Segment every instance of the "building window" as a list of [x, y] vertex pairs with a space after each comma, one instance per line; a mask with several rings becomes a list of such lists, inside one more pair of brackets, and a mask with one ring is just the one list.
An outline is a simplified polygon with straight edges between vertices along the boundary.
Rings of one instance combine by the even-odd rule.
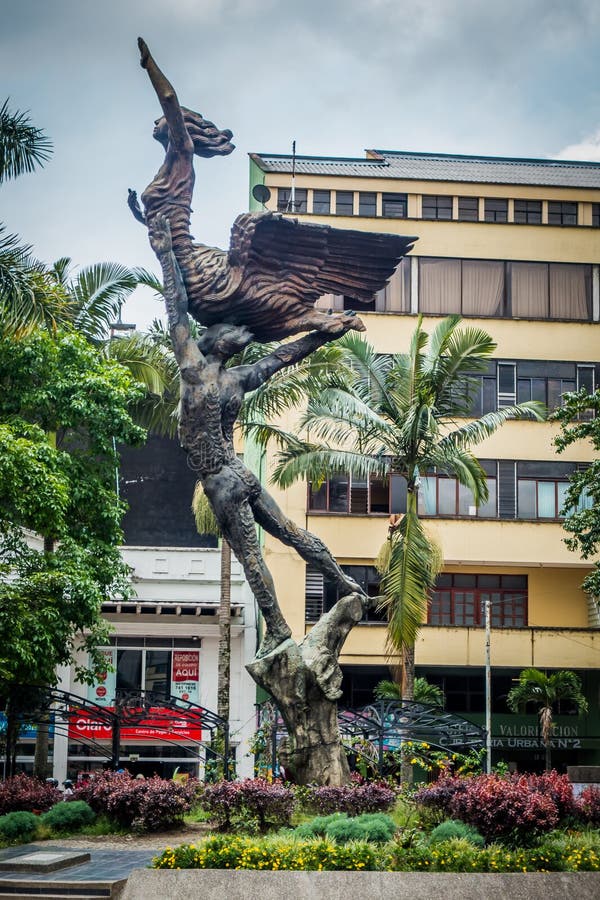
[[587, 320], [591, 320], [591, 266], [561, 263], [550, 263], [510, 262], [508, 266], [508, 279], [510, 290], [512, 317]]
[[336, 191], [336, 215], [349, 216], [353, 216], [353, 209], [354, 195], [352, 191]]
[[600, 227], [600, 203], [592, 203], [592, 227]]
[[484, 218], [485, 222], [508, 223], [508, 200], [501, 198], [485, 198], [484, 203]]
[[542, 202], [535, 200], [514, 200], [514, 222], [521, 224], [542, 224]]
[[[322, 573], [311, 567], [307, 567], [306, 571], [305, 592], [305, 622], [310, 623], [318, 621], [322, 614], [329, 611], [342, 596], [331, 583], [326, 583]], [[381, 576], [375, 567], [363, 565], [358, 566], [348, 565], [341, 565], [342, 570], [350, 577], [356, 581], [368, 596], [374, 598], [379, 596]], [[388, 620], [385, 612], [373, 608], [366, 611], [360, 621], [364, 623], [370, 622], [378, 624], [384, 623]]]
[[461, 221], [478, 221], [479, 215], [479, 199], [476, 197], [458, 197], [458, 219]]
[[422, 218], [426, 219], [447, 220], [452, 220], [452, 213], [453, 197], [445, 195], [422, 195]]
[[330, 214], [331, 208], [331, 192], [328, 190], [313, 190], [313, 214], [327, 215]]
[[423, 516], [440, 516], [493, 518], [497, 517], [497, 494], [496, 461], [479, 460], [486, 473], [489, 498], [487, 502], [477, 507], [470, 490], [460, 484], [456, 478], [448, 475], [431, 470], [422, 477], [418, 492], [418, 513]]
[[308, 490], [308, 511], [360, 515], [402, 513], [406, 511], [406, 480], [398, 474], [391, 474], [386, 480], [372, 476], [368, 479], [345, 474], [331, 477], [318, 486], [309, 481]]
[[512, 262], [419, 257], [419, 311], [426, 314], [439, 315], [458, 313], [465, 316], [571, 320], [590, 321], [592, 314], [592, 269], [590, 265], [564, 263]]
[[485, 606], [488, 600], [491, 604], [491, 626], [497, 628], [521, 628], [527, 625], [527, 606], [528, 592], [527, 575], [509, 575], [444, 573], [439, 576], [429, 604], [428, 617], [428, 624], [442, 626], [483, 627], [485, 623]]
[[407, 218], [407, 194], [395, 193], [383, 193], [382, 198], [382, 216], [392, 218]]
[[573, 226], [578, 224], [578, 204], [575, 202], [563, 202], [549, 201], [548, 206], [548, 224], [552, 225]]
[[377, 194], [374, 192], [359, 192], [359, 216], [376, 217]]
[[307, 189], [295, 189], [293, 203], [291, 188], [278, 188], [278, 211], [289, 213], [307, 213]]

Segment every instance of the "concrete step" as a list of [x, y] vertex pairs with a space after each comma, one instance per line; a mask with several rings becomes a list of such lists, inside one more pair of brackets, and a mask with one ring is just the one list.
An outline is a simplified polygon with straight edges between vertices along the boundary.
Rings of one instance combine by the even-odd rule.
[[45, 900], [115, 900], [121, 893], [125, 884], [125, 880], [84, 882], [57, 880], [41, 882], [29, 880], [25, 878], [19, 879], [0, 879], [0, 900], [15, 900], [15, 898], [39, 898]]

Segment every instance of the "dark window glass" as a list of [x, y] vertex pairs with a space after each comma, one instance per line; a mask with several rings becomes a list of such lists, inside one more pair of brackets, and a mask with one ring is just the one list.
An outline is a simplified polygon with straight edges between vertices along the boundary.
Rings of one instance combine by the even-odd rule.
[[329, 480], [329, 510], [333, 512], [348, 512], [349, 487], [349, 479], [345, 476], [337, 476]]
[[313, 190], [313, 213], [316, 214], [326, 215], [330, 213], [331, 205], [331, 192], [328, 190]]
[[351, 216], [353, 215], [353, 201], [354, 195], [352, 191], [336, 191], [336, 215]]
[[578, 225], [578, 204], [575, 202], [562, 202], [550, 201], [548, 204], [548, 224], [553, 225]]
[[600, 203], [592, 203], [592, 227], [600, 227]]
[[291, 189], [285, 188], [286, 189], [278, 188], [278, 211], [292, 213], [307, 213], [307, 189], [295, 189], [294, 196], [294, 200], [292, 201]]
[[407, 194], [383, 193], [382, 198], [382, 214], [384, 217], [397, 218], [406, 218], [407, 214]]
[[374, 217], [376, 216], [376, 202], [377, 196], [375, 192], [359, 192], [359, 215], [363, 216]]
[[478, 221], [479, 199], [476, 197], [458, 197], [458, 219], [462, 221]]
[[318, 488], [311, 481], [309, 484], [309, 510], [327, 510], [327, 482], [322, 483]]
[[132, 690], [136, 691], [141, 689], [142, 663], [142, 650], [126, 649], [117, 650], [117, 659], [116, 686], [117, 690]]
[[427, 219], [452, 220], [452, 207], [453, 197], [445, 195], [422, 195], [422, 218]]
[[497, 222], [506, 223], [508, 220], [508, 200], [499, 198], [485, 198], [484, 203], [484, 218], [486, 222]]
[[164, 650], [146, 650], [146, 657], [145, 680], [145, 690], [167, 697], [171, 694], [171, 652]]
[[526, 224], [541, 224], [542, 220], [542, 202], [530, 200], [514, 200], [514, 219], [515, 223]]

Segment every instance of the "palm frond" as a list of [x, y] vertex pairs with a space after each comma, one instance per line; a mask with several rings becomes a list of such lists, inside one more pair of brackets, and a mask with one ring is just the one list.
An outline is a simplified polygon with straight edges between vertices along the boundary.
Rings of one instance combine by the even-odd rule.
[[118, 263], [105, 262], [95, 264], [82, 270], [70, 284], [69, 289], [75, 305], [74, 324], [77, 329], [84, 332], [90, 339], [106, 339], [110, 323], [117, 319], [121, 305], [137, 286], [138, 282], [132, 270]]
[[297, 446], [285, 449], [277, 454], [277, 463], [272, 475], [272, 481], [280, 487], [287, 488], [300, 478], [322, 483], [330, 474], [352, 472], [356, 478], [367, 478], [370, 474], [385, 477], [389, 469], [389, 458], [384, 456], [376, 457], [353, 452], [319, 447], [305, 443], [299, 442]]
[[429, 592], [434, 585], [437, 574], [437, 555], [420, 522], [414, 502], [409, 502], [407, 512], [391, 535], [390, 562], [381, 584], [384, 597], [380, 607], [388, 612], [388, 628], [387, 637], [389, 650], [398, 653], [404, 648], [413, 646], [426, 614]]
[[43, 326], [53, 329], [69, 324], [71, 316], [71, 306], [69, 298], [62, 286], [58, 284], [44, 265], [33, 257], [30, 246], [20, 242], [18, 235], [6, 233], [5, 227], [0, 225], [0, 327], [5, 334], [23, 334], [39, 326]]
[[545, 406], [537, 401], [526, 401], [518, 405], [502, 408], [488, 413], [476, 420], [465, 423], [442, 438], [440, 444], [449, 449], [454, 448], [464, 448], [481, 442], [495, 433], [499, 427], [507, 421], [513, 419], [532, 419], [536, 421], [542, 421], [546, 419], [547, 415]]
[[0, 183], [25, 173], [31, 172], [50, 158], [52, 147], [51, 142], [42, 130], [32, 125], [27, 113], [16, 111], [12, 112], [9, 108], [7, 98], [0, 108]]

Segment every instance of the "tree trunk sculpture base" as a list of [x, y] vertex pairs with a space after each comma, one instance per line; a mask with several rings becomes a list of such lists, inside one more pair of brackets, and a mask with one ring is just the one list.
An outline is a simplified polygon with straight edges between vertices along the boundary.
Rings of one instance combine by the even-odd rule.
[[340, 785], [349, 782], [350, 772], [338, 727], [337, 701], [341, 695], [342, 673], [338, 663], [339, 654], [349, 631], [361, 619], [369, 600], [361, 594], [351, 594], [339, 600], [333, 608], [323, 616], [300, 644], [288, 639], [264, 656], [256, 658], [246, 667], [254, 680], [271, 694], [279, 709], [290, 735], [280, 745], [279, 756], [287, 777], [300, 784], [316, 783], [330, 785]]

